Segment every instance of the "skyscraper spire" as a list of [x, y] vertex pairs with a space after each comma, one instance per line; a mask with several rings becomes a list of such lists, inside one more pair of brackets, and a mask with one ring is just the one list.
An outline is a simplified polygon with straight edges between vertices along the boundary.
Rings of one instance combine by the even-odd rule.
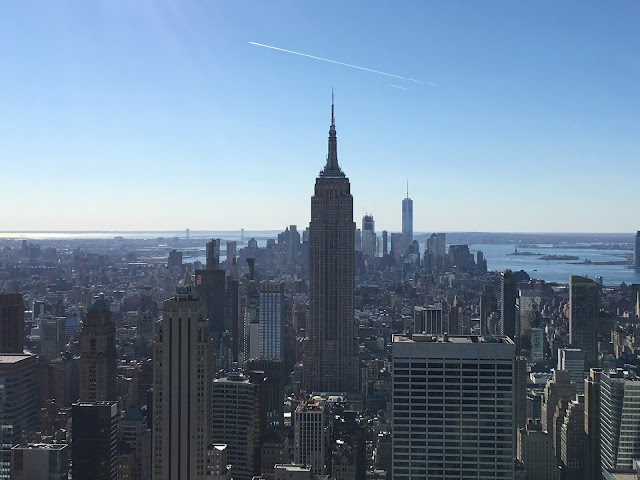
[[324, 169], [321, 173], [322, 176], [333, 176], [344, 177], [344, 174], [341, 170], [338, 164], [337, 151], [337, 139], [335, 126], [334, 107], [334, 99], [333, 88], [332, 91], [331, 120], [328, 143], [328, 150], [327, 161]]
[[407, 198], [406, 196], [407, 200], [409, 197], [408, 182], [408, 178], [407, 181]]

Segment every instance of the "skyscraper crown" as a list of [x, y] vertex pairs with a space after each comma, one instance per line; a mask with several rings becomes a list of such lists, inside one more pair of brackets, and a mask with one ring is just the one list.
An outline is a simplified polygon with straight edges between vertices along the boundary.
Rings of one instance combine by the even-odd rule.
[[331, 122], [329, 133], [327, 161], [323, 171], [320, 172], [320, 176], [325, 177], [345, 177], [345, 175], [339, 167], [337, 155], [337, 139], [335, 126], [334, 109], [334, 105], [333, 90], [332, 93]]

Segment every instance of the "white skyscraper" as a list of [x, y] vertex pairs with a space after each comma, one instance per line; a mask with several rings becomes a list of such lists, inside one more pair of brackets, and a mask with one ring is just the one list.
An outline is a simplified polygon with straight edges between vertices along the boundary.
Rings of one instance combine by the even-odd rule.
[[284, 297], [284, 286], [283, 282], [271, 282], [263, 281], [260, 283], [259, 306], [259, 359], [281, 360], [283, 357], [283, 319]]
[[377, 240], [375, 230], [375, 223], [372, 215], [367, 214], [363, 216], [362, 223], [362, 251], [364, 256], [375, 256], [377, 252], [376, 244]]
[[153, 480], [204, 480], [206, 475], [207, 448], [209, 443], [209, 419], [208, 415], [211, 373], [211, 366], [208, 321], [204, 316], [202, 302], [195, 298], [195, 290], [188, 270], [172, 298], [165, 301], [163, 319], [158, 327], [153, 349], [153, 403]]
[[514, 342], [506, 337], [458, 337], [413, 334], [412, 338], [400, 335], [393, 336], [393, 480], [462, 478], [467, 479], [512, 479], [514, 474], [513, 464], [514, 446]]

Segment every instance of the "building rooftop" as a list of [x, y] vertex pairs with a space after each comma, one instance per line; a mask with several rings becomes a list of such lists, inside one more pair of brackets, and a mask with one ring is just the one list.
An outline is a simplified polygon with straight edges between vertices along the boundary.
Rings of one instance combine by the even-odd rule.
[[57, 444], [35, 443], [29, 443], [27, 444], [19, 444], [12, 447], [12, 449], [19, 449], [26, 450], [24, 449], [33, 450], [62, 450], [68, 447], [70, 444], [63, 444], [59, 443]]
[[0, 364], [11, 364], [18, 363], [18, 362], [27, 358], [33, 357], [35, 355], [28, 354], [22, 353], [24, 354], [14, 354], [2, 353], [4, 354], [0, 354]]
[[427, 343], [442, 343], [465, 344], [474, 344], [481, 343], [494, 344], [498, 343], [513, 344], [513, 342], [508, 336], [455, 336], [445, 335], [414, 334], [410, 337], [403, 335], [393, 335], [393, 342]]

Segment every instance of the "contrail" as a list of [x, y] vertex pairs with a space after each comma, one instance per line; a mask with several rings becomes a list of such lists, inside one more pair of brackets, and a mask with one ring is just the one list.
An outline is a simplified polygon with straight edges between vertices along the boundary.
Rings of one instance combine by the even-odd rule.
[[389, 84], [389, 86], [400, 89], [407, 90], [407, 88], [393, 84]]
[[[350, 64], [329, 59], [294, 51], [255, 42], [248, 42], [249, 44], [271, 49], [301, 56], [323, 61], [348, 67], [361, 70], [407, 81], [411, 81], [422, 84], [425, 82], [414, 79], [401, 76], [368, 68]], [[429, 85], [435, 86], [433, 83], [427, 82]]]

